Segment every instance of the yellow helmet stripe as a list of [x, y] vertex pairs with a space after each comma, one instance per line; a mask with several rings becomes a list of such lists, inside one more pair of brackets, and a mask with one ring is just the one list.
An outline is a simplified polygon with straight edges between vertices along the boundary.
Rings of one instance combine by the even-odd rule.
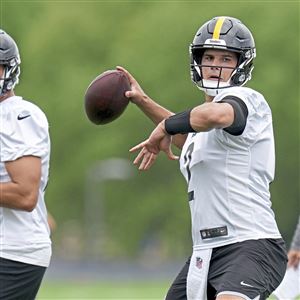
[[226, 18], [224, 17], [219, 17], [217, 21], [214, 29], [213, 36], [212, 38], [215, 39], [219, 39], [220, 36], [220, 32], [223, 24]]

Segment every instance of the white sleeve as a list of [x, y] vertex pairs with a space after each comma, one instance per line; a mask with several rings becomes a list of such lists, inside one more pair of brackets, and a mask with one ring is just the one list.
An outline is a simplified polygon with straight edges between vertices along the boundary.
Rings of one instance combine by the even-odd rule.
[[247, 92], [243, 91], [243, 92], [238, 91], [234, 93], [227, 94], [223, 97], [232, 95], [241, 99], [246, 105], [248, 110], [248, 114], [246, 126], [242, 134], [238, 136], [231, 135], [222, 129], [216, 129], [216, 137], [224, 143], [230, 146], [249, 146], [255, 142], [259, 137], [260, 135], [267, 127], [272, 126], [272, 118], [271, 111], [266, 101], [262, 95], [252, 90], [247, 90]]
[[48, 149], [49, 136], [48, 131], [48, 122], [46, 117], [42, 111], [37, 108], [32, 109], [21, 109], [17, 111], [13, 111], [7, 115], [5, 120], [2, 121], [3, 130], [1, 130], [0, 143], [1, 149], [0, 154], [1, 162], [12, 161], [24, 156], [32, 155], [33, 156], [42, 157], [47, 153]]

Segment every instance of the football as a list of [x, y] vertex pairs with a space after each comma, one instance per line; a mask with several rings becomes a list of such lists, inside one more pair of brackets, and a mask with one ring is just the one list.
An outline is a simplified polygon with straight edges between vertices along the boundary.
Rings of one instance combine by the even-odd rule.
[[129, 81], [127, 77], [122, 71], [114, 70], [108, 70], [96, 77], [90, 84], [87, 89], [85, 93], [85, 111], [88, 118], [92, 123], [99, 125], [106, 124], [111, 122], [119, 117], [123, 113], [129, 102], [125, 95], [126, 91], [130, 90], [130, 85]]

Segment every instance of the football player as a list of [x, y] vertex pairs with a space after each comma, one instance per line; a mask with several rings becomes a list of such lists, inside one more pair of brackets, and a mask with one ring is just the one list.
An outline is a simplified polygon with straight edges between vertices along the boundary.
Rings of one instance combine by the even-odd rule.
[[51, 253], [51, 244], [47, 219], [47, 212], [44, 200], [44, 192], [48, 179], [50, 144], [47, 119], [44, 113], [34, 104], [23, 99], [14, 93], [14, 87], [18, 83], [20, 71], [20, 58], [18, 48], [12, 37], [0, 29], [0, 144], [1, 148], [0, 155], [0, 300], [33, 300], [36, 296], [46, 269], [49, 264]]
[[192, 80], [200, 90], [204, 92], [204, 103], [191, 109], [175, 114], [161, 106], [147, 96], [132, 75], [122, 67], [117, 67], [126, 73], [131, 83], [131, 90], [125, 93], [157, 126], [147, 140], [132, 148], [131, 151], [140, 151], [134, 162], [143, 171], [151, 167], [160, 151], [164, 151], [170, 159], [177, 159], [171, 149], [171, 142], [182, 149], [180, 157], [180, 169], [188, 184], [187, 197], [191, 212], [193, 245], [193, 251], [167, 293], [166, 300], [194, 300], [215, 299], [219, 300], [266, 299], [281, 282], [285, 272], [287, 260], [285, 245], [277, 226], [271, 206], [269, 184], [273, 181], [275, 165], [274, 142], [271, 110], [263, 95], [252, 89], [244, 86], [251, 77], [256, 50], [253, 37], [249, 29], [239, 20], [235, 18], [222, 16], [211, 19], [199, 28], [190, 47], [190, 66]]
[[294, 233], [290, 249], [288, 253], [288, 267], [285, 275], [283, 280], [279, 286], [274, 292], [273, 294], [277, 299], [281, 300], [292, 299], [296, 299], [300, 294], [300, 236], [300, 217], [299, 215], [298, 223]]

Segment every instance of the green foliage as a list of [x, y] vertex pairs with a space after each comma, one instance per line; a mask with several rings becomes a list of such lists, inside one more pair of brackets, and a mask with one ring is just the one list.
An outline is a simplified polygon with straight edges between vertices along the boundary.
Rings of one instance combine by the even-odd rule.
[[[1, 1], [1, 27], [17, 39], [21, 53], [22, 63], [21, 83], [15, 92], [38, 104], [48, 115], [52, 140], [52, 152], [51, 175], [47, 195], [48, 206], [59, 226], [54, 234], [54, 248], [61, 254], [67, 255], [76, 248], [85, 249], [84, 238], [90, 226], [85, 217], [86, 197], [86, 173], [96, 162], [115, 157], [133, 160], [134, 155], [129, 154], [128, 149], [148, 136], [153, 126], [134, 105], [130, 105], [122, 116], [114, 122], [105, 126], [95, 126], [87, 120], [83, 107], [83, 95], [90, 81], [99, 74], [118, 65], [128, 68], [140, 82], [146, 92], [164, 106], [174, 111], [180, 111], [202, 102], [202, 96], [190, 81], [188, 48], [198, 27], [205, 21], [216, 15], [229, 15], [240, 18], [251, 28], [256, 40], [258, 55], [253, 79], [249, 85], [262, 92], [268, 101], [273, 111], [277, 156], [277, 175], [272, 187], [273, 205], [282, 234], [289, 242], [299, 213], [299, 28], [299, 2], [242, 2], [170, 1], [154, 2], [114, 1], [61, 2], [55, 1], [37, 2]], [[107, 239], [103, 250], [106, 256], [135, 256], [150, 245], [157, 245], [161, 257], [179, 256], [191, 250], [189, 213], [185, 183], [179, 172], [177, 163], [169, 161], [162, 155], [151, 171], [142, 174], [138, 171], [126, 182], [108, 181], [97, 187], [102, 194], [100, 214], [104, 221]], [[74, 226], [74, 240], [66, 245], [68, 238], [70, 221]]]

